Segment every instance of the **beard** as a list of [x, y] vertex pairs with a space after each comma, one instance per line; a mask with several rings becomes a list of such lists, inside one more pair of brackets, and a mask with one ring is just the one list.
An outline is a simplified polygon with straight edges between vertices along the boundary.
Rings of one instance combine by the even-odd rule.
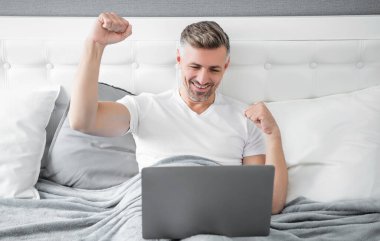
[[[188, 80], [184, 76], [184, 85], [188, 95], [191, 100], [195, 102], [200, 102], [207, 101], [211, 95], [215, 92], [215, 85], [212, 81], [204, 85], [201, 85], [196, 79], [192, 79]], [[201, 87], [203, 88], [198, 88]]]

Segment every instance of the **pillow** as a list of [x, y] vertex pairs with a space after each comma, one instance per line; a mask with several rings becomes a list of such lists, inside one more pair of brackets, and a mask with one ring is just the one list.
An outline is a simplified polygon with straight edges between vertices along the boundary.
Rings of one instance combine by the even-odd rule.
[[46, 133], [45, 129], [47, 125], [59, 92], [59, 87], [51, 87], [32, 90], [26, 89], [0, 89], [0, 131], [1, 135], [0, 142], [0, 198], [26, 198], [39, 199], [38, 191], [34, 187], [39, 176], [41, 160], [44, 150], [46, 138]]
[[[63, 185], [77, 188], [88, 189], [102, 189], [117, 185], [127, 180], [138, 173], [138, 167], [135, 155], [136, 146], [132, 134], [128, 133], [120, 137], [102, 137], [85, 134], [71, 129], [67, 116], [68, 107], [51, 143], [48, 155], [45, 169], [40, 172], [42, 177]], [[99, 100], [106, 101], [114, 101], [121, 98], [130, 93], [122, 89], [105, 84], [99, 83], [98, 87], [99, 95]]]
[[380, 199], [380, 177], [379, 173], [380, 165], [380, 85], [366, 89], [346, 94], [340, 94], [314, 99], [289, 101], [268, 103], [268, 107], [271, 111], [281, 129], [283, 145], [288, 168], [289, 180], [287, 202], [297, 197], [302, 196], [318, 201], [334, 201], [347, 199], [370, 198]]
[[48, 151], [49, 149], [55, 133], [61, 120], [63, 115], [65, 112], [67, 108], [67, 104], [69, 101], [69, 97], [68, 97], [66, 92], [61, 90], [55, 102], [55, 105], [51, 115], [50, 119], [46, 128], [46, 143], [45, 147], [44, 154], [41, 161], [41, 169], [44, 169], [46, 165]]

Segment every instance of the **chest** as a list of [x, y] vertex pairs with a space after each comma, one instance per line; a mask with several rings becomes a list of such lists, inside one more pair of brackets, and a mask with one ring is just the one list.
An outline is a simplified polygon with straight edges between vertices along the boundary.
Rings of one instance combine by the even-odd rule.
[[139, 124], [139, 128], [138, 137], [136, 141], [138, 145], [142, 146], [155, 152], [180, 153], [178, 154], [189, 153], [218, 153], [225, 156], [232, 156], [241, 155], [244, 148], [246, 136], [246, 130], [243, 121], [237, 116], [232, 117], [223, 115], [214, 110], [208, 110], [200, 115], [184, 110], [172, 108], [165, 111], [157, 111], [141, 120]]

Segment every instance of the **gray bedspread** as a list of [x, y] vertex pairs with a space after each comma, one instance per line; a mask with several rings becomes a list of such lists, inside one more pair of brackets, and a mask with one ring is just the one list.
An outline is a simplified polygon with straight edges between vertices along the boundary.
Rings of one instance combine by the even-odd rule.
[[[128, 240], [135, 241], [142, 240], [141, 229], [141, 196], [140, 175], [136, 175], [125, 183], [105, 190], [86, 190], [69, 188], [44, 180], [39, 180], [36, 186], [41, 196], [41, 200], [0, 199], [0, 240], [68, 240], [72, 241], [79, 240]], [[346, 241], [353, 240], [380, 241], [380, 200], [358, 200], [329, 203], [320, 203], [311, 201], [304, 198], [299, 198], [288, 204], [281, 214], [272, 216], [271, 231], [268, 237], [233, 238], [211, 235], [199, 235], [187, 238], [186, 241], [217, 241], [232, 240], [236, 241], [309, 240], [339, 240]], [[161, 161], [159, 165], [217, 165], [213, 162], [202, 158], [189, 156], [183, 156]]]

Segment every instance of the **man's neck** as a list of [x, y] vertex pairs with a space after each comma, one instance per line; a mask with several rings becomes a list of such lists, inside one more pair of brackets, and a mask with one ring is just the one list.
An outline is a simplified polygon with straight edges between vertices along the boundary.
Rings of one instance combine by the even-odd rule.
[[215, 93], [210, 96], [206, 101], [197, 102], [192, 100], [191, 99], [188, 95], [188, 94], [184, 88], [180, 88], [179, 92], [180, 96], [189, 108], [194, 112], [198, 114], [202, 114], [205, 111], [214, 103], [215, 99]]

